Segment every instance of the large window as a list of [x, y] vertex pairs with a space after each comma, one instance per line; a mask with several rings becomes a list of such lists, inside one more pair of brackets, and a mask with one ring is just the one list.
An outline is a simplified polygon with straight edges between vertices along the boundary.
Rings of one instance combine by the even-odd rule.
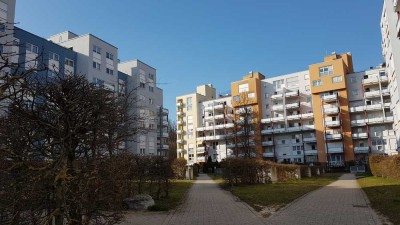
[[69, 66], [74, 67], [74, 61], [70, 59], [66, 58], [65, 60], [65, 64]]
[[93, 68], [100, 70], [101, 68], [101, 64], [97, 62], [93, 62]]
[[244, 84], [239, 84], [239, 93], [245, 92], [249, 91], [249, 87], [248, 83]]
[[320, 80], [314, 80], [313, 82], [313, 86], [316, 87], [317, 86], [321, 86], [322, 85], [322, 81]]
[[283, 87], [284, 85], [284, 80], [282, 79], [280, 80], [273, 81], [273, 86], [276, 88], [274, 89], [279, 89]]
[[109, 58], [107, 59], [113, 60], [114, 58], [113, 54], [106, 52], [106, 58]]
[[38, 46], [28, 43], [26, 43], [26, 47], [27, 51], [32, 52], [37, 54], [38, 52]]
[[110, 75], [113, 75], [113, 70], [108, 68], [106, 68], [106, 73]]
[[55, 53], [51, 52], [49, 52], [49, 60], [52, 60], [59, 61], [59, 55]]
[[333, 67], [331, 64], [330, 66], [320, 67], [319, 70], [319, 76], [323, 76], [332, 75], [333, 73]]
[[101, 48], [99, 46], [93, 45], [93, 52], [95, 52], [99, 54], [101, 54]]

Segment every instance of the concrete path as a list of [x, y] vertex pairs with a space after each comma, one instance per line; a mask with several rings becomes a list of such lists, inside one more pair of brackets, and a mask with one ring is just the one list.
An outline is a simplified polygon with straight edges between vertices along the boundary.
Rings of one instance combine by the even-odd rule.
[[188, 193], [185, 202], [177, 209], [169, 213], [145, 212], [134, 212], [127, 215], [125, 225], [159, 225], [244, 225], [248, 224], [255, 225], [269, 224], [274, 225], [290, 225], [294, 224], [301, 225], [334, 225], [338, 224], [345, 225], [382, 225], [376, 213], [369, 206], [369, 202], [366, 196], [359, 186], [353, 174], [346, 174], [339, 178], [339, 180], [329, 185], [308, 194], [296, 200], [271, 217], [267, 218], [263, 218], [248, 205], [240, 201], [229, 192], [220, 189], [216, 183], [204, 173], [200, 175]]
[[312, 192], [293, 202], [273, 216], [267, 219], [268, 224], [281, 225], [298, 224], [317, 225], [380, 225], [382, 224], [376, 213], [369, 207], [369, 200], [358, 184], [353, 174], [345, 174], [336, 181], [322, 188]]

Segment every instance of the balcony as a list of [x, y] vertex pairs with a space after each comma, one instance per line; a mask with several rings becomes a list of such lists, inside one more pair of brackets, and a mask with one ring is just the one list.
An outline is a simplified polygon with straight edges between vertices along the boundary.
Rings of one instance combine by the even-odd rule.
[[352, 136], [353, 139], [364, 139], [368, 138], [368, 133], [364, 132], [360, 133], [353, 133]]
[[205, 147], [197, 147], [197, 154], [201, 154], [204, 153], [205, 149]]
[[364, 93], [365, 97], [365, 98], [369, 98], [380, 97], [381, 95], [381, 94], [380, 90], [375, 90], [377, 91], [372, 91], [366, 92]]
[[365, 106], [358, 106], [354, 107], [350, 107], [350, 112], [363, 112], [365, 110]]
[[284, 108], [282, 104], [278, 105], [273, 105], [272, 108], [273, 111], [283, 111]]
[[327, 127], [336, 127], [340, 126], [340, 121], [326, 121], [325, 124]]
[[182, 108], [183, 107], [183, 103], [182, 102], [178, 102], [177, 104], [176, 102], [176, 106], [179, 108]]
[[315, 125], [303, 125], [302, 128], [303, 126], [303, 130], [314, 130], [315, 129]]
[[314, 114], [312, 113], [305, 113], [307, 114], [303, 114], [302, 113], [301, 118], [304, 119], [314, 118]]
[[287, 116], [287, 120], [295, 120], [300, 119], [300, 115], [289, 115], [291, 116]]
[[293, 92], [289, 92], [285, 93], [285, 97], [289, 98], [290, 97], [297, 97], [299, 95], [298, 91], [291, 91]]
[[162, 125], [165, 127], [169, 125], [169, 122], [167, 121], [162, 121]]
[[378, 84], [379, 82], [378, 76], [370, 76], [366, 79], [363, 79], [362, 82], [364, 85], [365, 86], [369, 85]]
[[177, 125], [184, 125], [186, 123], [182, 120], [178, 120], [177, 123]]
[[274, 157], [274, 153], [272, 152], [264, 152], [263, 155], [263, 157], [267, 158], [270, 157]]
[[382, 95], [383, 96], [390, 96], [390, 94], [389, 89], [385, 88], [387, 89], [382, 89], [382, 93], [381, 91]]
[[369, 118], [367, 121], [368, 124], [376, 124], [383, 123], [384, 121], [383, 117], [378, 117], [374, 118]]
[[386, 75], [382, 76], [380, 76], [381, 83], [382, 82], [388, 82], [388, 76]]
[[184, 134], [184, 130], [178, 130], [175, 132], [179, 135], [180, 135]]
[[366, 108], [367, 111], [371, 111], [382, 110], [382, 105], [381, 103], [377, 103], [379, 104], [367, 105]]
[[176, 115], [181, 117], [185, 115], [185, 113], [181, 111], [179, 111], [176, 113], [178, 114]]
[[263, 135], [268, 134], [272, 134], [273, 133], [273, 129], [265, 129], [267, 130], [262, 130], [261, 133]]
[[272, 146], [273, 145], [273, 141], [264, 141], [263, 143], [262, 141], [262, 146]]
[[351, 120], [351, 126], [365, 126], [366, 124], [366, 120], [364, 119], [359, 119], [357, 120]]
[[299, 107], [299, 103], [297, 102], [298, 103], [294, 103], [286, 104], [286, 109], [290, 109], [297, 108]]
[[323, 113], [329, 115], [333, 114], [337, 114], [339, 111], [339, 107], [326, 107], [328, 108], [324, 108], [323, 112], [325, 112]]
[[167, 133], [161, 133], [163, 134], [157, 133], [157, 137], [168, 138], [169, 134]]
[[161, 112], [163, 116], [164, 115], [168, 115], [169, 114], [169, 110], [165, 108], [162, 108]]
[[287, 129], [287, 132], [296, 132], [300, 131], [302, 127], [300, 126], [296, 126], [292, 127], [288, 127]]
[[305, 155], [317, 155], [318, 154], [317, 150], [306, 150], [304, 151]]
[[342, 138], [342, 134], [326, 134], [326, 140], [341, 140]]
[[316, 137], [304, 137], [303, 140], [303, 142], [308, 143], [316, 142]]
[[394, 120], [393, 116], [387, 116], [384, 121], [385, 122], [393, 122]]
[[184, 139], [177, 139], [177, 143], [179, 144], [183, 144], [184, 143]]
[[389, 102], [385, 102], [384, 104], [384, 108], [390, 108], [391, 103]]
[[201, 157], [197, 157], [197, 162], [205, 162], [205, 157], [203, 156]]
[[322, 96], [321, 100], [325, 102], [329, 102], [336, 101], [337, 99], [337, 94], [331, 94], [333, 95], [328, 95]]
[[286, 119], [282, 116], [280, 117], [275, 117], [271, 119], [273, 123], [274, 122], [281, 122], [285, 120]]
[[166, 144], [162, 145], [162, 149], [165, 150], [169, 149], [169, 145], [164, 145]]
[[183, 149], [177, 149], [178, 154], [179, 153], [183, 153], [183, 155], [186, 151]]
[[343, 153], [343, 147], [328, 147], [327, 152], [330, 153]]
[[271, 99], [282, 99], [283, 98], [283, 94], [273, 94], [275, 95], [271, 95]]
[[358, 154], [362, 154], [369, 153], [369, 147], [360, 147], [356, 146], [358, 147], [354, 147], [354, 153]]
[[265, 119], [261, 119], [261, 123], [264, 124], [271, 123], [272, 122], [272, 118], [263, 118]]

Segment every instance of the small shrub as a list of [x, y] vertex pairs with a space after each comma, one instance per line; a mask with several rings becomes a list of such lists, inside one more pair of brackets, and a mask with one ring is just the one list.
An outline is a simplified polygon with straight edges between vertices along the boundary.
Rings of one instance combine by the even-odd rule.
[[172, 165], [171, 165], [174, 177], [178, 179], [184, 179], [186, 175], [185, 173], [186, 171], [186, 167], [187, 163], [186, 159], [182, 158], [176, 158], [172, 163]]
[[400, 155], [391, 156], [389, 157], [382, 155], [370, 155], [369, 158], [369, 164], [371, 172], [374, 176], [381, 177], [388, 177], [400, 179], [400, 174], [397, 172], [400, 171]]

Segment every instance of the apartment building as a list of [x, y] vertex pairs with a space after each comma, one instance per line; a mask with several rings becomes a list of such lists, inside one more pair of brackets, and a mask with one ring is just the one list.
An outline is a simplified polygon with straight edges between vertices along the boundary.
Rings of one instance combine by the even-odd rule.
[[[7, 56], [11, 59], [10, 61], [15, 63], [16, 57], [18, 53], [16, 48], [11, 45], [14, 43], [13, 31], [14, 27], [15, 9], [16, 0], [1, 0], [0, 3], [0, 51], [3, 55], [7, 54]], [[10, 72], [3, 69], [2, 72]], [[0, 59], [0, 62], [4, 62], [3, 59]], [[18, 45], [18, 43], [15, 44]]]
[[[379, 67], [357, 73], [353, 71], [352, 55], [350, 53], [340, 54], [333, 53], [323, 58], [323, 62], [310, 65], [308, 70], [269, 78], [265, 78], [262, 74], [251, 72], [239, 81], [231, 82], [231, 104], [228, 98], [204, 101], [199, 100], [199, 104], [206, 108], [201, 112], [197, 110], [190, 114], [190, 118], [197, 118], [202, 117], [204, 121], [189, 124], [196, 129], [197, 141], [197, 147], [192, 138], [189, 142], [183, 134], [187, 131], [186, 127], [181, 127], [178, 136], [178, 143], [192, 142], [188, 158], [190, 162], [203, 162], [203, 151], [216, 156], [211, 158], [218, 161], [228, 157], [242, 157], [250, 149], [250, 157], [261, 157], [267, 160], [290, 163], [320, 163], [329, 167], [345, 167], [349, 162], [366, 163], [369, 154], [381, 154], [392, 155], [398, 153], [395, 132], [393, 128], [393, 113], [390, 107], [389, 81], [386, 68]], [[177, 98], [178, 116], [184, 116], [188, 113], [183, 110], [182, 96]], [[252, 137], [245, 146], [241, 136], [247, 133]], [[184, 152], [189, 146], [181, 145], [177, 152]], [[225, 149], [225, 154], [215, 146]], [[251, 125], [246, 129], [245, 122]]]
[[216, 98], [216, 89], [210, 84], [205, 84], [197, 87], [195, 93], [188, 94], [176, 97], [177, 129], [177, 153], [178, 157], [187, 159], [188, 163], [204, 162], [206, 159], [206, 155], [205, 153], [208, 149], [202, 143], [198, 143], [196, 136], [197, 128], [203, 127], [203, 117], [202, 119], [203, 111], [202, 102], [212, 100]]
[[382, 49], [383, 57], [387, 71], [389, 83], [388, 87], [391, 98], [391, 103], [390, 108], [393, 113], [394, 122], [393, 125], [398, 143], [398, 147], [400, 147], [400, 91], [400, 38], [400, 0], [383, 0], [383, 7], [381, 19]]
[[156, 86], [157, 78], [156, 69], [138, 60], [131, 60], [133, 61], [123, 62], [118, 64], [119, 72], [128, 75], [126, 93], [135, 97], [133, 104], [134, 105], [132, 114], [137, 115], [138, 125], [144, 132], [141, 132], [127, 142], [127, 147], [138, 154], [151, 155], [159, 155], [166, 156], [168, 152], [167, 137], [168, 139], [168, 110], [163, 107], [163, 90]]

